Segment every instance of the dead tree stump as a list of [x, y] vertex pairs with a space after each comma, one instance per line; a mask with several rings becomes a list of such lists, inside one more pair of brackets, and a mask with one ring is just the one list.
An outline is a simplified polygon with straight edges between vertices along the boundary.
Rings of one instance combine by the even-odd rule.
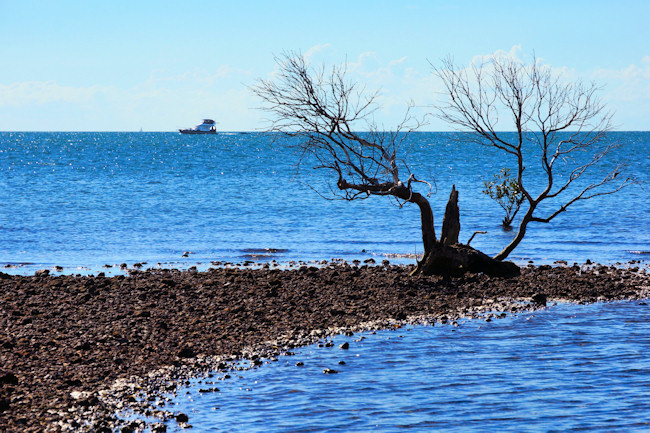
[[458, 240], [460, 231], [460, 219], [458, 203], [458, 192], [453, 186], [443, 220], [441, 239], [426, 252], [413, 273], [428, 275], [447, 275], [458, 276], [467, 272], [482, 273], [493, 276], [506, 277], [512, 277], [521, 274], [518, 266], [511, 262], [497, 260], [467, 245], [460, 244]]
[[458, 203], [458, 192], [453, 184], [443, 219], [441, 238], [441, 244], [446, 246], [456, 244], [459, 242], [460, 224], [460, 217]]

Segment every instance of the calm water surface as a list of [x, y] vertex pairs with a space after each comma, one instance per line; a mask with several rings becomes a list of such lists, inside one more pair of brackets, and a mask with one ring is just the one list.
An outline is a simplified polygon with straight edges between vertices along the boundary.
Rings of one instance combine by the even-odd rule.
[[[385, 258], [392, 254], [422, 253], [418, 207], [397, 208], [381, 197], [353, 202], [323, 200], [309, 185], [323, 192], [330, 173], [307, 168], [296, 174], [296, 157], [286, 145], [292, 142], [286, 139], [275, 142], [263, 134], [218, 134], [214, 136], [186, 136], [175, 133], [54, 133], [0, 132], [0, 266], [10, 266], [4, 271], [29, 275], [38, 269], [62, 266], [64, 273], [107, 271], [122, 263], [147, 262], [147, 267], [209, 266], [211, 261], [271, 261]], [[511, 258], [520, 262], [551, 263], [556, 260], [614, 262], [648, 258], [650, 251], [650, 194], [647, 185], [628, 189], [619, 194], [577, 204], [550, 224], [534, 224]], [[452, 183], [460, 191], [461, 241], [466, 241], [476, 229], [489, 232], [476, 237], [472, 245], [492, 255], [502, 249], [515, 233], [501, 230], [502, 209], [481, 192], [484, 182], [510, 163], [502, 154], [474, 145], [458, 143], [454, 133], [417, 133], [410, 136], [408, 162], [418, 177], [436, 182], [431, 200], [438, 232]], [[617, 157], [629, 163], [629, 172], [643, 181], [650, 182], [650, 133], [620, 133], [612, 134], [612, 139], [625, 144]], [[537, 162], [529, 162], [527, 183], [535, 191], [540, 188]], [[586, 181], [599, 181], [598, 172], [587, 176]], [[603, 162], [606, 168], [617, 161], [609, 160]], [[556, 209], [549, 205], [544, 212]]]
[[[311, 432], [316, 431], [374, 431], [389, 432], [412, 431], [557, 431], [641, 432], [650, 430], [650, 306], [636, 301], [588, 305], [561, 304], [545, 310], [490, 322], [476, 320], [461, 322], [457, 328], [451, 325], [424, 326], [335, 338], [333, 347], [308, 347], [297, 350], [295, 354], [226, 380], [204, 379], [185, 389], [180, 389], [169, 410], [187, 413], [196, 432], [243, 431]], [[199, 389], [216, 387], [220, 392], [200, 393]], [[339, 374], [323, 374], [325, 368], [336, 369]], [[347, 351], [338, 347], [346, 340], [350, 346]], [[170, 431], [178, 431], [175, 422], [169, 422]]]

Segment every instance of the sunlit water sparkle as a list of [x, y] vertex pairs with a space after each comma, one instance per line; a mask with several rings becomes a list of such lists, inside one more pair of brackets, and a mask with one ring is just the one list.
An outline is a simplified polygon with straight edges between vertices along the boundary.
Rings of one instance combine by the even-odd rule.
[[[339, 258], [347, 260], [385, 259], [422, 252], [418, 210], [415, 205], [398, 208], [379, 196], [355, 202], [323, 200], [310, 186], [324, 192], [331, 173], [306, 167], [297, 175], [290, 139], [273, 140], [262, 134], [219, 134], [212, 136], [184, 136], [176, 133], [0, 132], [0, 266], [8, 265], [4, 272], [27, 274], [61, 265], [63, 273], [111, 272], [122, 264], [147, 263], [142, 267], [208, 267], [214, 262], [318, 261]], [[510, 258], [518, 262], [551, 263], [558, 260], [616, 263], [650, 257], [650, 202], [647, 184], [650, 179], [650, 133], [613, 133], [612, 138], [624, 144], [618, 156], [629, 163], [629, 173], [646, 183], [609, 196], [576, 204], [550, 224], [533, 224], [526, 237]], [[471, 245], [492, 255], [502, 249], [515, 233], [501, 230], [502, 209], [481, 192], [484, 183], [510, 162], [501, 154], [484, 147], [456, 142], [457, 133], [415, 133], [409, 138], [409, 167], [418, 177], [435, 182], [431, 200], [438, 234], [449, 192], [454, 183], [460, 193], [461, 241], [466, 241], [478, 229], [489, 233], [475, 237]], [[535, 161], [527, 167], [529, 187], [539, 189]], [[587, 176], [586, 181], [600, 180], [598, 172]], [[604, 161], [605, 168], [610, 168], [615, 161]], [[414, 263], [413, 257], [400, 262]]]

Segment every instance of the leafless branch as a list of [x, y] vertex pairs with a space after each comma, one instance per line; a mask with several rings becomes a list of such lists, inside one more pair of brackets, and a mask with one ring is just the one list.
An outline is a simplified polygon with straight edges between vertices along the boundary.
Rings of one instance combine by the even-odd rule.
[[[400, 198], [412, 196], [412, 183], [424, 183], [412, 176], [405, 162], [399, 156], [410, 132], [420, 127], [422, 123], [413, 116], [409, 107], [402, 121], [394, 131], [380, 131], [371, 120], [377, 109], [377, 92], [369, 93], [355, 83], [347, 80], [345, 65], [332, 67], [330, 71], [311, 68], [300, 53], [287, 52], [276, 58], [279, 70], [272, 80], [260, 80], [252, 90], [264, 103], [263, 109], [271, 114], [269, 130], [298, 138], [298, 146], [301, 156], [298, 164], [308, 160], [316, 168], [329, 170], [335, 173], [336, 188], [330, 188], [329, 192], [347, 200], [362, 198], [372, 195], [390, 195]], [[403, 172], [410, 176], [405, 184], [400, 178]]]

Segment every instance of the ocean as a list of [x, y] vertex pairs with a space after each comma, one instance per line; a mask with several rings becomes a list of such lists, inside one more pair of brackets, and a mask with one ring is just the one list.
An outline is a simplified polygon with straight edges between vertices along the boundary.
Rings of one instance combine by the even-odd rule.
[[[412, 204], [400, 208], [381, 196], [353, 202], [324, 199], [329, 173], [304, 166], [299, 170], [292, 140], [258, 133], [223, 133], [212, 136], [183, 136], [175, 133], [5, 132], [0, 133], [0, 263], [3, 272], [28, 275], [40, 269], [69, 274], [119, 273], [121, 264], [146, 268], [237, 265], [255, 266], [274, 261], [278, 266], [344, 259], [412, 263], [422, 250], [418, 209]], [[587, 305], [560, 304], [544, 310], [489, 322], [470, 320], [448, 325], [406, 327], [398, 330], [336, 337], [332, 348], [307, 347], [255, 369], [239, 372], [228, 380], [198, 378], [165, 404], [169, 411], [188, 413], [194, 432], [229, 431], [275, 431], [298, 432], [331, 431], [649, 431], [650, 414], [649, 308], [645, 302], [630, 301]], [[623, 144], [616, 156], [640, 183], [615, 194], [580, 202], [548, 224], [532, 224], [525, 239], [509, 258], [517, 263], [594, 262], [646, 267], [650, 256], [650, 132], [616, 132], [610, 138]], [[495, 151], [458, 141], [458, 133], [416, 133], [409, 137], [409, 168], [434, 186], [431, 200], [438, 234], [451, 186], [458, 188], [463, 242], [478, 230], [488, 232], [475, 238], [471, 245], [491, 255], [501, 250], [515, 234], [501, 229], [502, 209], [482, 193], [483, 183], [511, 162]], [[537, 160], [526, 167], [533, 190], [541, 175]], [[588, 173], [586, 181], [598, 182], [602, 173]], [[338, 370], [338, 374], [322, 374], [325, 367]], [[611, 168], [617, 159], [606, 159], [603, 166]], [[350, 343], [349, 351], [337, 348], [344, 341]], [[220, 389], [210, 393], [199, 392], [204, 387]], [[172, 420], [168, 431], [180, 431]]]
[[[187, 136], [176, 133], [84, 132], [1, 132], [0, 137], [0, 264], [7, 273], [30, 274], [41, 268], [70, 274], [118, 271], [120, 264], [144, 263], [143, 268], [196, 266], [204, 269], [216, 262], [288, 263], [302, 261], [387, 259], [397, 263], [413, 263], [422, 250], [418, 208], [414, 205], [397, 206], [384, 196], [351, 202], [323, 198], [332, 174], [306, 166], [299, 169], [292, 139], [256, 133], [225, 133], [209, 136]], [[518, 263], [552, 263], [558, 260], [612, 263], [646, 259], [650, 254], [650, 132], [615, 132], [610, 137], [623, 145], [615, 157], [628, 164], [628, 172], [642, 182], [617, 194], [580, 202], [548, 224], [532, 223], [526, 237], [509, 258]], [[475, 231], [487, 231], [475, 237], [471, 245], [491, 255], [500, 251], [515, 234], [502, 229], [503, 210], [482, 192], [484, 182], [512, 163], [500, 152], [458, 141], [459, 133], [413, 133], [409, 138], [406, 159], [412, 172], [433, 184], [431, 199], [438, 234], [451, 185], [458, 189], [461, 218], [461, 242], [466, 242]], [[527, 165], [528, 185], [534, 185], [541, 176], [537, 159]], [[600, 172], [586, 175], [588, 181], [599, 181]], [[610, 167], [616, 160], [603, 160], [604, 167]], [[555, 210], [553, 203], [543, 213]]]

